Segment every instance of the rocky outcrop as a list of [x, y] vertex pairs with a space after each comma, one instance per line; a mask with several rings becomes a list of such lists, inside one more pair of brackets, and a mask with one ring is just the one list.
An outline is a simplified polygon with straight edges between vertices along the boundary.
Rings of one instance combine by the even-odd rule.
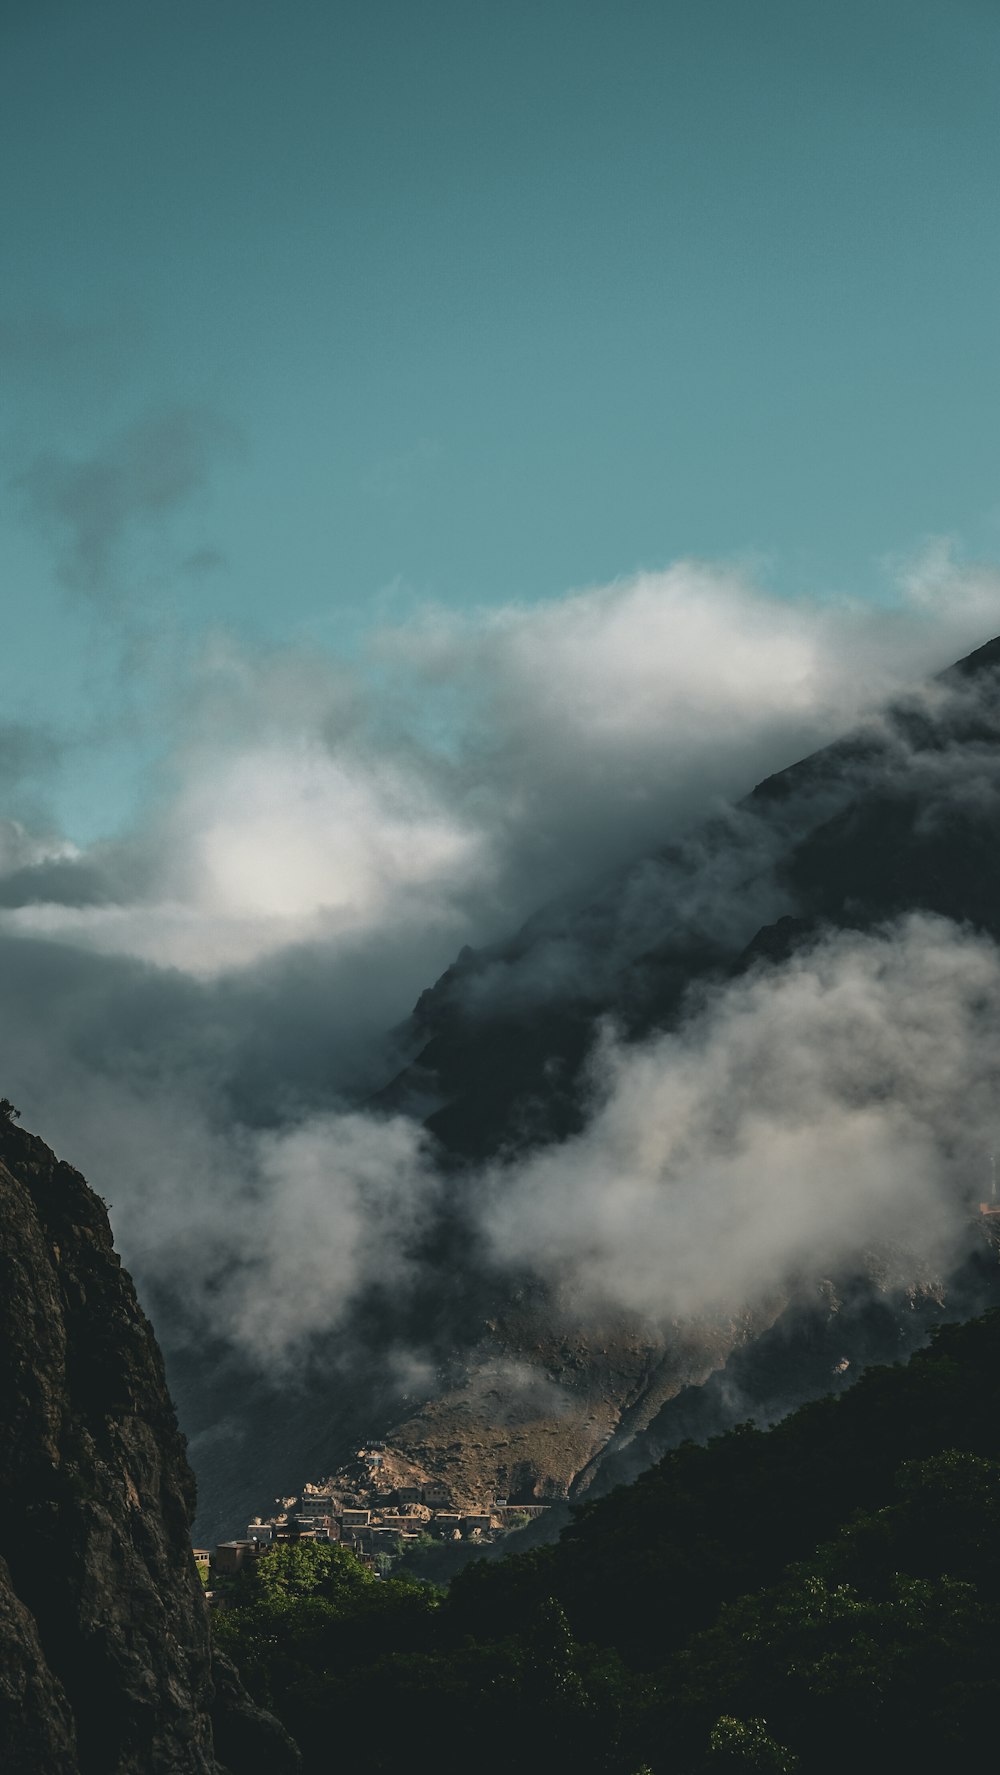
[[[190, 1549], [195, 1487], [151, 1328], [114, 1250], [105, 1207], [74, 1169], [58, 1161], [45, 1145], [0, 1113], [0, 1765], [7, 1775], [211, 1775], [293, 1771], [298, 1754], [277, 1723], [255, 1710], [228, 1665], [214, 1682], [208, 1612]], [[217, 1757], [215, 1736], [231, 1745], [232, 1763]]]

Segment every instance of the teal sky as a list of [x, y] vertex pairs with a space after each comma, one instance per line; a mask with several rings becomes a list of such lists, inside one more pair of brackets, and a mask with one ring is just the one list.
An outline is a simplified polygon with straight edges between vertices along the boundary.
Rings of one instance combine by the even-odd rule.
[[204, 631], [222, 625], [259, 639], [354, 651], [372, 624], [427, 599], [458, 606], [544, 598], [688, 555], [754, 557], [763, 580], [784, 593], [885, 595], [886, 561], [945, 533], [968, 555], [1000, 555], [997, 416], [1000, 411], [1000, 13], [993, 0], [575, 0], [408, 0], [63, 0], [6, 0], [0, 25], [2, 485], [0, 577], [7, 620], [4, 716], [74, 741], [55, 784], [38, 788], [77, 837], [111, 828], [135, 797], [138, 766], [156, 750], [155, 699]]

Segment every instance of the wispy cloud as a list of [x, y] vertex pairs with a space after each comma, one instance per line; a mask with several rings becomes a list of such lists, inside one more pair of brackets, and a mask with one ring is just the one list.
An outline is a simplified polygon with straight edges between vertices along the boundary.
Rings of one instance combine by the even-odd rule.
[[138, 537], [163, 544], [169, 518], [203, 490], [217, 461], [237, 445], [234, 430], [210, 412], [189, 405], [149, 412], [111, 436], [102, 448], [83, 455], [53, 448], [40, 452], [14, 480], [33, 522], [53, 539], [63, 584], [100, 602], [115, 604], [123, 599], [128, 547]]
[[[15, 927], [200, 973], [218, 973], [294, 944], [363, 942], [385, 929], [433, 932], [440, 966], [459, 943], [496, 938], [538, 904], [686, 832], [709, 811], [743, 795], [758, 779], [830, 739], [883, 699], [1000, 626], [1000, 575], [948, 569], [936, 603], [927, 591], [887, 612], [791, 604], [766, 597], [736, 571], [686, 565], [537, 606], [487, 612], [474, 619], [431, 614], [380, 636], [373, 679], [316, 655], [253, 652], [216, 636], [172, 709], [172, 742], [150, 813], [93, 861], [115, 878], [103, 907], [71, 913], [33, 901]], [[152, 481], [151, 509], [174, 496], [194, 472], [186, 445], [181, 466]]]

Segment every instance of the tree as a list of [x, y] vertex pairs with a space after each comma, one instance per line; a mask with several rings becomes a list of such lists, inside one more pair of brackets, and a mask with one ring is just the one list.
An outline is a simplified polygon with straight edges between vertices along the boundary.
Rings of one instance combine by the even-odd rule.
[[351, 1550], [339, 1544], [314, 1541], [279, 1542], [257, 1557], [249, 1573], [251, 1594], [256, 1598], [272, 1600], [319, 1596], [335, 1602], [343, 1601], [372, 1586], [375, 1581], [372, 1574], [357, 1558]]
[[706, 1767], [721, 1774], [723, 1769], [757, 1771], [764, 1775], [789, 1775], [797, 1768], [798, 1758], [772, 1738], [767, 1730], [767, 1722], [756, 1717], [746, 1720], [724, 1715], [718, 1719], [711, 1733]]
[[20, 1119], [20, 1112], [8, 1098], [0, 1098], [0, 1120], [12, 1121]]

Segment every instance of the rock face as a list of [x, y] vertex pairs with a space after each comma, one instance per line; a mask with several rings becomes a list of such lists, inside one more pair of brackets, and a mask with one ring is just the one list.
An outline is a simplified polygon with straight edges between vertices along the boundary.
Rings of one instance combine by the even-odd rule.
[[[0, 1113], [0, 1765], [7, 1775], [220, 1775], [295, 1770], [298, 1755], [278, 1724], [254, 1708], [227, 1667], [213, 1680], [208, 1611], [190, 1550], [195, 1487], [151, 1328], [114, 1250], [105, 1207], [79, 1174]], [[224, 1765], [216, 1757], [215, 1737], [239, 1747], [240, 1760]]]

